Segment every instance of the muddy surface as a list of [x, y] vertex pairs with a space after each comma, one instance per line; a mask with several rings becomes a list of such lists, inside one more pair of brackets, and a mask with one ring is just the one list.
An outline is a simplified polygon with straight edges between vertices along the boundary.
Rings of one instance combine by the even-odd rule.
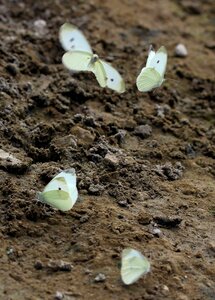
[[[0, 221], [1, 225], [0, 238], [0, 299], [12, 300], [65, 299], [69, 300], [93, 299], [202, 300], [215, 300], [215, 225], [215, 75], [215, 1], [151, 1], [147, 0], [75, 1], [12, 1], [2, 0], [0, 7], [1, 15], [0, 66]], [[72, 22], [82, 29], [96, 52], [109, 61], [120, 71], [126, 82], [126, 92], [120, 95], [108, 89], [101, 89], [91, 74], [71, 74], [60, 64], [63, 51], [58, 41], [58, 28], [66, 21]], [[59, 212], [37, 201], [37, 195], [56, 173], [73, 166], [77, 173], [80, 198], [72, 210], [66, 213]], [[141, 93], [136, 90], [135, 80], [146, 60], [148, 47], [152, 43], [156, 48], [166, 45], [169, 55], [165, 84], [152, 93]], [[120, 254], [125, 247], [132, 247], [140, 251], [149, 258], [152, 267], [150, 273], [131, 286], [124, 286], [120, 278]], [[188, 48], [188, 57], [182, 58], [174, 56], [174, 47], [181, 42]]]

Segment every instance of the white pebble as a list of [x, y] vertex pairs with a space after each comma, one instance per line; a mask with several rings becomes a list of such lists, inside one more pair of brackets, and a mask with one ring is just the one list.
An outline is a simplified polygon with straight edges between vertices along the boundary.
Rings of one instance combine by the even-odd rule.
[[106, 278], [105, 274], [101, 273], [99, 273], [94, 279], [95, 282], [103, 282], [107, 279]]
[[186, 57], [188, 54], [187, 47], [186, 49], [185, 45], [181, 44], [178, 44], [175, 48], [175, 55], [179, 57]]
[[41, 35], [45, 35], [47, 32], [47, 25], [46, 21], [42, 19], [37, 19], [39, 20], [34, 21], [34, 27], [38, 34]]
[[163, 291], [168, 292], [169, 292], [169, 289], [167, 285], [163, 285]]

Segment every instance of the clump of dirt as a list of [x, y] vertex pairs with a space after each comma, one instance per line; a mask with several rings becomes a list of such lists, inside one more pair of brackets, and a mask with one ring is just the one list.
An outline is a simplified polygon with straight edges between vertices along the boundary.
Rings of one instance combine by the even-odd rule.
[[[140, 299], [213, 300], [215, 293], [214, 279], [215, 273], [214, 265], [215, 245], [214, 233], [215, 165], [215, 110], [214, 11], [214, 1], [209, 1], [168, 0], [162, 1], [96, 1], [7, 1], [1, 2], [0, 81], [0, 206], [1, 238], [0, 259], [0, 298], [13, 300], [34, 299]], [[68, 21], [79, 27], [87, 37], [96, 53], [114, 65], [126, 80], [126, 92], [122, 94], [100, 88], [92, 74], [80, 73], [71, 75], [60, 62], [63, 52], [58, 40], [59, 26]], [[37, 194], [60, 170], [75, 167], [78, 180], [79, 200], [70, 212], [65, 213], [57, 211], [38, 201]], [[165, 44], [169, 55], [165, 82], [162, 87], [150, 93], [139, 93], [135, 85], [135, 79], [145, 62], [150, 43], [157, 48]], [[131, 286], [124, 286], [120, 279], [120, 256], [124, 247], [133, 247], [148, 257], [152, 265], [151, 272]], [[183, 43], [188, 51], [188, 56], [183, 58], [174, 56], [175, 45]]]

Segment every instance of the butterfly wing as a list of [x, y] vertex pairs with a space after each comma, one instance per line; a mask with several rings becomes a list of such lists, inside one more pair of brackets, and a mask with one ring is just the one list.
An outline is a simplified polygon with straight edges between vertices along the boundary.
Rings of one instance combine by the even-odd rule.
[[105, 71], [106, 81], [106, 85], [107, 87], [120, 93], [123, 93], [125, 90], [125, 84], [123, 79], [117, 70], [114, 68], [108, 63], [102, 60], [100, 60]]
[[66, 181], [69, 191], [70, 197], [73, 203], [73, 206], [76, 202], [78, 197], [78, 193], [77, 186], [76, 187], [77, 182], [75, 170], [73, 167], [72, 169], [70, 169], [64, 170], [64, 177]]
[[138, 90], [142, 92], [148, 92], [155, 88], [160, 86], [162, 84], [163, 80], [163, 79], [157, 71], [153, 68], [144, 67], [141, 71], [137, 78], [136, 83]]
[[[42, 193], [40, 193], [39, 198], [42, 202], [49, 204], [49, 205], [62, 211], [67, 211], [71, 209], [75, 203], [77, 199], [77, 189], [74, 193], [75, 188], [74, 187], [74, 182], [76, 188], [76, 175], [74, 179], [74, 175], [67, 174], [67, 172], [63, 171], [56, 176], [47, 184]], [[71, 179], [71, 184], [70, 182]]]
[[155, 55], [155, 51], [153, 49], [152, 44], [149, 49], [148, 56], [146, 64], [146, 67], [150, 67], [150, 64], [152, 60]]
[[106, 85], [106, 75], [105, 70], [99, 58], [96, 62], [91, 64], [90, 67], [91, 70], [95, 75], [98, 82], [101, 87], [105, 87]]
[[150, 54], [152, 51], [149, 53], [149, 57], [151, 55], [150, 59], [149, 60], [149, 64], [147, 60], [148, 65], [145, 66], [152, 68], [156, 68], [154, 69], [159, 73], [162, 78], [164, 77], [164, 74], [166, 70], [167, 60], [167, 51], [165, 47], [163, 46], [159, 48], [159, 49], [153, 56]]
[[90, 53], [82, 51], [69, 51], [64, 54], [62, 58], [62, 62], [66, 68], [67, 68], [72, 71], [90, 71], [89, 65], [92, 57], [93, 55]]
[[65, 51], [82, 51], [87, 52], [92, 54], [92, 50], [87, 40], [83, 34], [78, 28], [71, 24], [67, 23], [65, 23], [60, 27], [59, 36], [60, 42], [62, 46]]
[[138, 251], [133, 249], [128, 248], [123, 250], [122, 255], [122, 256], [121, 277], [123, 282], [128, 285], [133, 283], [137, 281], [140, 277], [150, 271], [150, 264], [148, 260]]

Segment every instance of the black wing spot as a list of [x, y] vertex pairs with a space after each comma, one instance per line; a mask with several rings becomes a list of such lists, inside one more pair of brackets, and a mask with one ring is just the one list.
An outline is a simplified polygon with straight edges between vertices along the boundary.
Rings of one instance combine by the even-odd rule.
[[113, 78], [110, 79], [113, 83], [114, 79]]
[[156, 62], [159, 63], [161, 61], [159, 60]]
[[72, 38], [71, 37], [70, 42], [72, 42], [76, 39]]
[[61, 190], [61, 187], [58, 187], [58, 190]]
[[72, 50], [75, 46], [73, 45], [71, 46]]

